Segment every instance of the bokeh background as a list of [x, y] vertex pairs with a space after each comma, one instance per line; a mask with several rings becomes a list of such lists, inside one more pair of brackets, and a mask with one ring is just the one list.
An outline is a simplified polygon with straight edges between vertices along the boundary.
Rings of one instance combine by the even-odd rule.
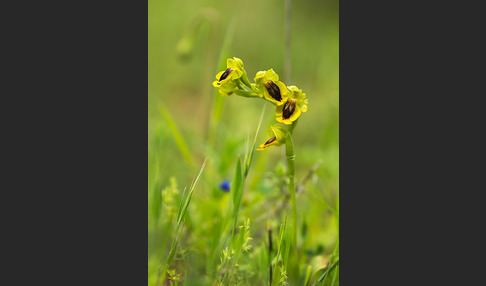
[[[211, 0], [148, 0], [148, 206], [148, 257], [149, 285], [153, 285], [159, 264], [166, 256], [172, 238], [170, 218], [171, 205], [177, 205], [179, 195], [163, 196], [171, 189], [174, 194], [189, 186], [207, 157], [208, 163], [192, 200], [175, 268], [182, 273], [183, 280], [190, 285], [207, 285], [207, 263], [205, 251], [215, 216], [221, 216], [228, 195], [219, 188], [220, 182], [232, 179], [237, 160], [252, 143], [264, 106], [265, 112], [256, 144], [262, 143], [269, 138], [266, 131], [269, 125], [275, 123], [274, 107], [261, 100], [233, 96], [222, 98], [211, 84], [228, 56], [242, 59], [251, 82], [257, 71], [273, 68], [284, 80], [284, 0], [219, 1]], [[308, 0], [294, 1], [291, 12], [291, 80], [285, 85], [296, 85], [305, 92], [309, 101], [309, 111], [302, 115], [293, 136], [296, 158], [296, 182], [300, 181], [318, 163], [318, 168], [298, 195], [299, 244], [306, 256], [302, 258], [301, 265], [325, 264], [339, 239], [339, 218], [337, 214], [339, 193], [339, 4], [337, 0], [312, 1]], [[256, 151], [245, 187], [241, 212], [241, 221], [250, 217], [254, 251], [265, 238], [265, 229], [280, 224], [286, 208], [280, 212], [272, 211], [284, 196], [286, 164], [284, 147], [273, 147], [263, 151]], [[258, 274], [254, 274], [253, 283], [258, 283]], [[220, 113], [216, 113], [215, 105], [220, 105]]]

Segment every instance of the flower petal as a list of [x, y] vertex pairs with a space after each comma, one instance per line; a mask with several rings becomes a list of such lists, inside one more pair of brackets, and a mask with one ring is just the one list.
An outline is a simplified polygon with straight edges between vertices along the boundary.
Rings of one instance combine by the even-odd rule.
[[235, 57], [233, 58], [235, 66], [239, 69], [242, 70], [244, 70], [244, 65], [241, 59]]
[[257, 72], [254, 79], [256, 83], [259, 79], [260, 80], [264, 77], [265, 73], [265, 71], [261, 71]]
[[303, 113], [304, 111], [304, 113], [308, 111], [308, 99], [304, 99], [306, 100], [299, 101], [299, 105], [302, 111]]
[[289, 120], [291, 119], [283, 119], [283, 117], [281, 116], [276, 118], [277, 121], [285, 124], [288, 125], [292, 124], [293, 123]]
[[288, 96], [288, 92], [287, 88], [285, 84], [279, 81], [280, 82], [276, 82], [276, 85], [279, 87], [282, 98], [284, 101]]
[[230, 58], [228, 58], [227, 61], [227, 68], [228, 68], [230, 67], [234, 69], [235, 67], [234, 60]]
[[230, 75], [230, 78], [231, 76], [232, 80], [236, 80], [240, 78], [243, 74], [243, 71], [239, 69], [235, 69]]
[[290, 117], [289, 120], [293, 122], [294, 121], [301, 115], [301, 110], [298, 105], [294, 108], [296, 108], [295, 110]]
[[222, 96], [228, 96], [232, 95], [233, 92], [232, 91], [228, 93], [223, 90], [220, 89], [219, 92]]
[[222, 71], [220, 72], [216, 75], [216, 79], [218, 80], [222, 77], [220, 76], [226, 71]]
[[265, 72], [265, 76], [266, 80], [271, 80], [275, 82], [279, 81], [279, 76], [272, 70], [274, 69], [270, 69]]

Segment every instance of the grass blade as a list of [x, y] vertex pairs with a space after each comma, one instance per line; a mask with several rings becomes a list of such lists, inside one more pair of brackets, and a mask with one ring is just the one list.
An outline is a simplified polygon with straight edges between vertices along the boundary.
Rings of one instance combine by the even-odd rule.
[[256, 142], [261, 125], [264, 116], [266, 104], [264, 104], [259, 122], [255, 135], [253, 143], [249, 151], [246, 153], [244, 163], [244, 177], [246, 178], [248, 174], [251, 164], [255, 148]]
[[[326, 271], [318, 278], [316, 282], [323, 282], [319, 285], [324, 285], [325, 282], [329, 273], [338, 265], [339, 265], [339, 257], [338, 259], [335, 263], [334, 260], [335, 256], [336, 258], [336, 253], [339, 248], [339, 239], [336, 244], [335, 248], [332, 254], [328, 265], [329, 265]], [[312, 284], [315, 285], [316, 285], [316, 283]]]
[[192, 196], [198, 183], [203, 170], [204, 170], [207, 161], [207, 157], [204, 161], [199, 173], [193, 182], [190, 188], [190, 190], [182, 209], [182, 210], [180, 213], [177, 221], [178, 225], [180, 224], [186, 212], [188, 206], [192, 198]]
[[160, 104], [159, 106], [159, 110], [168, 124], [171, 130], [174, 137], [174, 139], [184, 159], [190, 166], [194, 166], [195, 164], [188, 147], [187, 146], [186, 141], [185, 141], [175, 123], [175, 122], [167, 109], [164, 104]]
[[[181, 202], [179, 206], [177, 218], [176, 236], [172, 242], [168, 257], [165, 263], [160, 268], [158, 274], [156, 285], [159, 285], [160, 277], [162, 277], [162, 284], [164, 283], [166, 272], [172, 261], [175, 255], [177, 247], [179, 243], [180, 237], [182, 233], [184, 221], [184, 217], [188, 207], [191, 201], [192, 196], [197, 186], [202, 173], [205, 167], [207, 162], [207, 157], [203, 163], [201, 168], [198, 174], [192, 183], [190, 187], [189, 192], [185, 200], [185, 202], [181, 197]], [[183, 197], [185, 193], [185, 188], [182, 195]], [[182, 204], [183, 200], [185, 204]]]

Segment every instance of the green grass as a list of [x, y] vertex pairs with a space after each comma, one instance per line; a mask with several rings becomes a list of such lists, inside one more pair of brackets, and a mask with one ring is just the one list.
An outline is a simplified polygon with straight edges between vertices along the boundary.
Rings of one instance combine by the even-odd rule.
[[[173, 0], [161, 1], [150, 0], [149, 4], [148, 159], [148, 285], [339, 285], [339, 126], [338, 1], [293, 1], [292, 17], [292, 83], [303, 89], [309, 100], [309, 112], [302, 116], [292, 136], [295, 157], [296, 227], [292, 230], [292, 208], [285, 146], [273, 147], [263, 151], [255, 151], [255, 146], [267, 140], [267, 127], [275, 122], [274, 107], [257, 100], [234, 96], [222, 98], [211, 85], [217, 71], [221, 70], [227, 57], [237, 56], [243, 60], [250, 79], [259, 70], [271, 68], [283, 76], [284, 58], [283, 2], [275, 0], [238, 2]], [[177, 53], [178, 43], [188, 35], [193, 37], [193, 49], [182, 59]], [[213, 20], [201, 21], [196, 33], [186, 32], [191, 22], [208, 14]], [[227, 194], [218, 187], [223, 180], [231, 180], [231, 190]], [[291, 246], [295, 229], [297, 249]]]

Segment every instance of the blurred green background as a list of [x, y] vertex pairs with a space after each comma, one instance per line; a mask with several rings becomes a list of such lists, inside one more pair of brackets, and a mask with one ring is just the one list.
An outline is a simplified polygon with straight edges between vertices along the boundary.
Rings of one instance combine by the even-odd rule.
[[[264, 104], [265, 114], [256, 144], [263, 143], [269, 138], [266, 131], [269, 125], [275, 123], [274, 107], [261, 100], [233, 96], [222, 98], [211, 84], [217, 72], [222, 70], [221, 59], [237, 57], [243, 60], [251, 82], [257, 71], [273, 68], [284, 80], [284, 0], [257, 1], [165, 0], [148, 0], [148, 193], [148, 233], [149, 285], [153, 285], [159, 264], [166, 256], [173, 235], [169, 232], [173, 226], [169, 221], [172, 201], [164, 201], [164, 192], [172, 183], [178, 186], [171, 188], [180, 192], [191, 184], [206, 156], [208, 164], [192, 199], [182, 241], [175, 259], [180, 263], [176, 267], [189, 285], [199, 285], [196, 278], [207, 274], [206, 250], [216, 216], [221, 216], [228, 194], [221, 191], [218, 185], [224, 180], [231, 180], [238, 156], [243, 156], [247, 147], [252, 144]], [[307, 255], [301, 259], [303, 267], [319, 257], [325, 261], [333, 251], [339, 236], [339, 217], [329, 209], [337, 209], [339, 188], [339, 2], [335, 0], [313, 1], [294, 1], [291, 12], [292, 17], [291, 52], [292, 57], [291, 80], [286, 85], [296, 85], [305, 92], [309, 101], [309, 111], [301, 116], [293, 135], [296, 158], [296, 182], [300, 181], [317, 162], [321, 163], [298, 197], [299, 245]], [[272, 147], [263, 151], [256, 151], [245, 187], [241, 212], [241, 222], [250, 217], [254, 249], [265, 239], [265, 228], [281, 223], [282, 213], [269, 212], [282, 196], [281, 181], [285, 181], [286, 160], [284, 147]], [[215, 124], [214, 142], [209, 142], [210, 122], [216, 99], [222, 106], [221, 118]], [[228, 48], [221, 53], [225, 41]], [[174, 195], [175, 204], [180, 196]], [[190, 265], [183, 264], [189, 259]]]

